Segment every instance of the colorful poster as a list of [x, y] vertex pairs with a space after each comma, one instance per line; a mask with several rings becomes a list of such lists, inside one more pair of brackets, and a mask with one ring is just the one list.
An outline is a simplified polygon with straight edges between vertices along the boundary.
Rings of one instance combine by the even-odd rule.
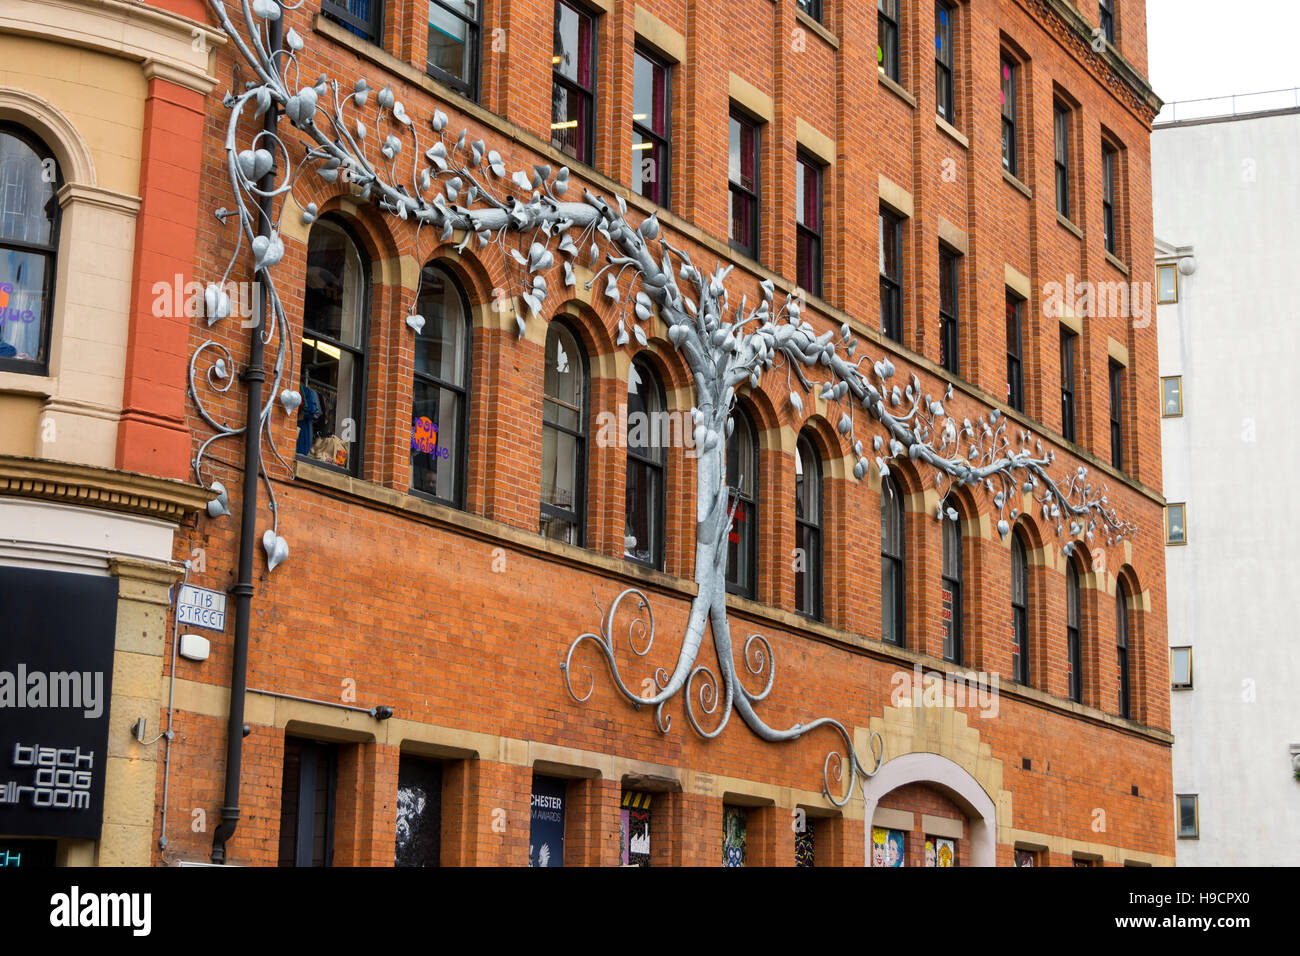
[[800, 867], [815, 867], [815, 819], [804, 817], [802, 829], [795, 831], [795, 866]]
[[621, 823], [621, 864], [627, 866], [641, 866], [648, 867], [650, 863], [650, 848], [651, 794], [627, 790], [622, 796]]
[[905, 865], [905, 835], [903, 831], [874, 827], [872, 833], [872, 865], [884, 867], [901, 867]]
[[534, 774], [531, 801], [531, 820], [529, 858], [529, 865], [537, 867], [557, 867], [563, 865], [566, 780]]
[[1017, 849], [1015, 852], [1015, 867], [1032, 867], [1036, 865], [1036, 855], [1034, 851]]
[[950, 839], [927, 836], [925, 843], [925, 867], [955, 867], [955, 841]]
[[744, 808], [727, 805], [724, 809], [723, 824], [723, 867], [745, 867], [746, 845], [747, 813]]

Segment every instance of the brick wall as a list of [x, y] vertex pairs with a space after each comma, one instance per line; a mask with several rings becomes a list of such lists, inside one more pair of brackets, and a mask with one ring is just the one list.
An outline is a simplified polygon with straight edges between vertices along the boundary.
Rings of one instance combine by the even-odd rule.
[[[1110, 502], [1141, 529], [1132, 541], [1084, 559], [1084, 704], [1069, 704], [1065, 665], [1065, 569], [1054, 527], [1029, 513], [1032, 691], [1003, 690], [996, 718], [963, 708], [1002, 771], [1012, 810], [998, 825], [1158, 857], [1172, 857], [1163, 558], [1155, 333], [1123, 315], [1083, 319], [1079, 445], [1060, 439], [1058, 319], [1044, 316], [1044, 286], [1071, 276], [1096, 282], [1152, 282], [1148, 115], [1041, 0], [967, 0], [957, 11], [957, 136], [933, 121], [932, 4], [904, 4], [902, 95], [875, 77], [876, 22], [869, 4], [827, 3], [826, 31], [796, 15], [793, 1], [715, 5], [649, 0], [640, 6], [685, 38], [686, 59], [674, 69], [671, 240], [705, 265], [726, 255], [729, 73], [772, 98], [773, 119], [763, 127], [761, 262], [736, 258], [731, 297], [755, 296], [764, 277], [788, 291], [794, 283], [794, 168], [800, 120], [835, 141], [835, 163], [826, 171], [825, 294], [805, 315], [820, 331], [849, 320], [867, 356], [885, 355], [936, 396], [955, 380], [951, 412], [974, 419], [1005, 394], [1004, 290], [1007, 265], [1032, 280], [1025, 312], [1026, 415], [1012, 418], [1056, 452], [1062, 474], [1084, 464], [1110, 487]], [[259, 709], [244, 748], [243, 821], [229, 851], [236, 862], [274, 862], [283, 733], [345, 740], [335, 845], [338, 862], [391, 863], [397, 755], [414, 740], [460, 734], [444, 787], [443, 862], [517, 865], [527, 860], [528, 793], [534, 754], [562, 749], [572, 764], [566, 862], [615, 863], [620, 784], [608, 760], [636, 759], [684, 776], [687, 785], [655, 806], [655, 863], [718, 864], [723, 795], [691, 791], [692, 773], [713, 774], [750, 785], [752, 862], [793, 863], [792, 792], [816, 794], [833, 736], [819, 731], [794, 744], [767, 744], [737, 725], [708, 741], [693, 734], [677, 699], [670, 734], [620, 700], [590, 645], [575, 656], [574, 689], [595, 688], [585, 705], [566, 694], [558, 664], [622, 587], [639, 586], [653, 601], [657, 640], [644, 659], [619, 646], [620, 665], [633, 683], [673, 663], [693, 587], [693, 465], [678, 448], [669, 455], [665, 573], [643, 571], [621, 561], [625, 473], [623, 449], [589, 446], [586, 550], [546, 543], [539, 536], [543, 335], [519, 338], [494, 304], [511, 279], [500, 252], [462, 253], [350, 199], [347, 187], [303, 176], [295, 200], [344, 217], [373, 262], [367, 345], [368, 386], [359, 480], [268, 462], [291, 558], [271, 575], [257, 562], [248, 684], [302, 697], [393, 706], [391, 727], [360, 717], [342, 739], [327, 707], [293, 717]], [[796, 417], [781, 374], [741, 397], [761, 433], [758, 601], [733, 600], [733, 634], [763, 633], [779, 665], [774, 692], [758, 709], [774, 728], [826, 715], [863, 728], [889, 704], [892, 678], [919, 660], [941, 671], [940, 537], [933, 478], [901, 462], [894, 471], [907, 497], [907, 651], [880, 643], [879, 488], [846, 476], [835, 412], [809, 397]], [[481, 102], [495, 117], [407, 71], [425, 60], [421, 5], [391, 4], [383, 50], [317, 33], [310, 8], [285, 17], [306, 40], [301, 73], [391, 86], [425, 136], [435, 106], [501, 153], [509, 169], [562, 161], [546, 144], [550, 97], [550, 2], [485, 3]], [[415, 265], [440, 258], [463, 282], [474, 316], [466, 515], [412, 498], [407, 444], [414, 356], [404, 316], [416, 293], [401, 281], [403, 256]], [[231, 637], [214, 634], [210, 661], [177, 664], [183, 695], [169, 801], [176, 820], [220, 806], [224, 729], [216, 702], [229, 679]], [[967, 667], [1007, 675], [1011, 670], [1010, 547], [991, 530], [984, 493], [961, 492]], [[595, 170], [573, 165], [574, 187], [627, 192], [635, 5], [617, 4], [601, 17]], [[810, 426], [826, 461], [824, 626], [794, 616], [793, 435]], [[587, 351], [592, 377], [589, 436], [626, 395], [626, 358], [614, 361], [613, 309], [579, 284], [570, 301], [554, 293], [547, 314], [565, 314]], [[882, 174], [912, 196], [904, 243], [904, 348], [880, 337], [876, 222]], [[938, 370], [938, 252], [941, 218], [966, 236], [961, 266], [962, 379]], [[999, 50], [1007, 43], [1022, 60], [1023, 191], [1001, 174], [998, 92]], [[178, 557], [202, 548], [207, 568], [190, 582], [222, 590], [233, 583], [238, 519], [201, 519], [179, 536]], [[1053, 91], [1075, 102], [1075, 231], [1058, 222], [1053, 202]], [[283, 387], [297, 388], [306, 248], [296, 210], [285, 219], [286, 256], [275, 272], [295, 347]], [[1134, 588], [1134, 721], [1118, 721], [1113, 594], [1121, 569]], [[1106, 259], [1101, 237], [1101, 127], [1123, 147], [1121, 269]], [[1107, 363], [1112, 339], [1129, 353], [1126, 476], [1109, 468]], [[865, 832], [860, 809], [818, 822], [819, 859], [860, 866]], [[222, 151], [227, 111], [209, 99], [201, 190], [213, 205], [231, 204]], [[201, 217], [195, 275], [219, 277], [234, 246], [235, 226]], [[209, 329], [200, 320], [191, 326], [191, 349], [210, 337], [242, 363], [249, 332], [231, 320]], [[917, 786], [899, 789], [881, 805], [960, 816], [940, 793]], [[691, 380], [671, 346], [659, 336], [650, 345], [672, 403]], [[226, 442], [208, 453], [238, 515], [240, 446]], [[174, 826], [165, 859], [205, 857], [211, 836]], [[206, 398], [220, 420], [242, 420], [239, 387]], [[277, 405], [271, 416], [276, 447], [292, 449], [297, 426]], [[225, 51], [215, 59], [222, 90], [249, 78]], [[1138, 29], [1121, 18], [1126, 55], [1136, 62]], [[1112, 825], [1099, 835], [1091, 811], [1107, 807]], [[189, 404], [196, 445], [209, 433]], [[633, 222], [651, 207], [631, 196]], [[271, 521], [263, 487], [259, 529]], [[1031, 750], [1038, 772], [1019, 770]]]

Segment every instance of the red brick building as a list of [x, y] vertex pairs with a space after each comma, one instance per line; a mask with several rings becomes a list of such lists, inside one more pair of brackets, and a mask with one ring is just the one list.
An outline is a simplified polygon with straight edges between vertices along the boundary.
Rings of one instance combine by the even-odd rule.
[[[763, 634], [777, 663], [772, 694], [756, 707], [773, 728], [830, 715], [848, 728], [862, 757], [878, 732], [884, 762], [841, 810], [820, 793], [831, 731], [769, 744], [735, 721], [711, 740], [695, 733], [675, 698], [668, 732], [618, 696], [593, 645], [579, 644], [571, 673], [581, 704], [568, 694], [560, 664], [626, 587], [642, 590], [654, 608], [654, 644], [643, 658], [628, 649], [626, 603], [617, 618], [619, 671], [652, 692], [656, 667], [671, 669], [694, 593], [696, 460], [682, 441], [650, 453], [610, 424], [626, 405], [687, 416], [696, 399], [690, 375], [658, 316], [647, 322], [648, 343], [618, 345], [618, 312], [581, 261], [569, 288], [557, 260], [543, 314], [517, 333], [510, 256], [383, 213], [351, 184], [302, 174], [278, 221], [285, 256], [275, 270], [292, 346], [281, 386], [302, 401], [272, 404], [270, 431], [283, 461], [262, 446], [288, 557], [271, 572], [259, 552], [252, 608], [238, 827], [225, 849], [230, 862], [523, 865], [545, 853], [568, 864], [618, 864], [624, 844], [656, 865], [787, 864], [848, 865], [881, 862], [955, 858], [958, 865], [1170, 864], [1173, 857], [1156, 344], [1151, 315], [1149, 124], [1159, 104], [1147, 84], [1143, 4], [1022, 0], [695, 3], [526, 0], [324, 0], [284, 14], [299, 39], [299, 75], [391, 89], [427, 145], [436, 109], [515, 169], [568, 166], [577, 189], [625, 198], [630, 222], [655, 214], [666, 238], [702, 266], [726, 262], [732, 299], [805, 290], [804, 318], [819, 332], [847, 327], [870, 362], [885, 357], [961, 419], [997, 410], [1056, 454], [1056, 474], [1086, 468], [1137, 533], [1107, 547], [1104, 532], [1073, 550], [1027, 493], [1005, 538], [983, 487], [957, 488], [947, 502], [959, 521], [940, 521], [935, 475], [902, 459], [859, 480], [835, 409], [779, 372], [740, 390], [732, 456], [741, 500], [731, 540], [728, 611], [737, 635]], [[206, 660], [177, 662], [163, 862], [207, 859], [222, 799], [233, 629], [229, 614]], [[192, 585], [223, 592], [236, 582], [239, 440], [211, 446], [202, 477], [229, 488], [231, 517], [192, 519], [176, 549]], [[201, 195], [233, 209], [224, 145], [229, 111], [215, 94], [207, 103]], [[194, 275], [216, 281], [235, 250], [235, 224], [203, 215]], [[229, 350], [236, 382], [253, 334], [237, 321], [191, 323], [190, 350], [210, 341]], [[241, 90], [254, 73], [229, 43], [214, 56], [220, 91]], [[242, 421], [241, 387], [215, 392], [199, 377], [203, 400], [219, 421]], [[190, 402], [194, 449], [213, 435]], [[295, 165], [304, 138], [280, 120]], [[263, 485], [257, 528], [272, 527]], [[966, 693], [971, 672], [997, 689]], [[706, 730], [698, 681], [687, 688]]]

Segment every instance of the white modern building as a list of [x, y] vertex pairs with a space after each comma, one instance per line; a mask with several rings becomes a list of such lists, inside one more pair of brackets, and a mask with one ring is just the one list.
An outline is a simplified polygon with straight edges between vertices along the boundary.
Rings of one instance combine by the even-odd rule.
[[1151, 140], [1157, 274], [1166, 537], [1175, 802], [1178, 865], [1295, 865], [1300, 859], [1300, 652], [1296, 605], [1300, 564], [1297, 501], [1291, 484], [1300, 469], [1296, 398], [1300, 377], [1300, 314], [1295, 290], [1300, 277], [1300, 108], [1287, 108], [1157, 123]]

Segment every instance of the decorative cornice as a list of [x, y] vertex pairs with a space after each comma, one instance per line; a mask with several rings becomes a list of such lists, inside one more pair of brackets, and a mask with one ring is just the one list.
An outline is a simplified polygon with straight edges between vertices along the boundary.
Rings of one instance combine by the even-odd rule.
[[1092, 48], [1094, 26], [1069, 0], [1029, 0], [1033, 5], [1054, 15], [1070, 32], [1067, 38], [1074, 41], [1076, 52], [1084, 61], [1098, 68], [1099, 73], [1109, 73], [1109, 78], [1116, 81], [1110, 84], [1117, 94], [1124, 93], [1137, 113], [1151, 113], [1147, 118], [1148, 124], [1159, 112], [1164, 104], [1141, 72], [1111, 44], [1107, 42], [1103, 52], [1097, 52]]
[[206, 506], [213, 495], [201, 487], [183, 482], [82, 464], [0, 455], [0, 496], [24, 497], [82, 505], [103, 510], [135, 514], [175, 521]]

